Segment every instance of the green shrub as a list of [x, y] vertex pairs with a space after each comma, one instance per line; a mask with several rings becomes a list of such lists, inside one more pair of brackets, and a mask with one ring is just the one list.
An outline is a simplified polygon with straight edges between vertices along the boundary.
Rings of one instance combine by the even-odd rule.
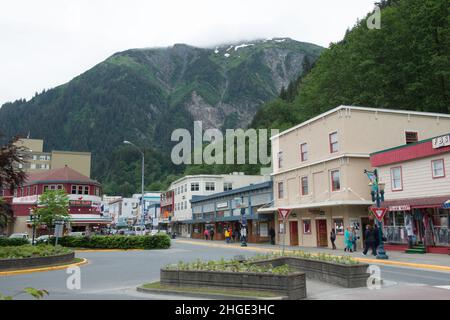
[[61, 246], [45, 245], [40, 245], [34, 246], [27, 244], [28, 245], [16, 246], [10, 246], [0, 247], [0, 259], [16, 259], [21, 258], [42, 257], [49, 256], [60, 255], [72, 252], [72, 250], [65, 248]]
[[24, 245], [29, 244], [29, 241], [25, 239], [21, 238], [6, 238], [0, 237], [0, 247], [7, 246], [20, 246]]
[[[99, 249], [165, 249], [169, 248], [171, 244], [169, 235], [163, 234], [158, 234], [153, 236], [149, 235], [141, 236], [126, 236], [120, 235], [98, 236], [89, 236], [81, 237], [65, 236], [58, 239], [58, 244], [59, 244], [65, 247]], [[56, 240], [53, 238], [49, 241], [54, 244]]]

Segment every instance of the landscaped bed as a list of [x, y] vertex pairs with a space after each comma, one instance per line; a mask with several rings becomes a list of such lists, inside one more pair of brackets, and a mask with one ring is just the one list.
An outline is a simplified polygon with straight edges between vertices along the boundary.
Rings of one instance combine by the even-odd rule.
[[67, 248], [61, 246], [43, 245], [34, 246], [30, 245], [24, 245], [20, 246], [16, 246], [0, 247], [0, 271], [15, 270], [47, 266], [52, 266], [76, 262], [73, 251]]
[[[158, 234], [156, 235], [134, 236], [115, 235], [101, 236], [85, 236], [83, 237], [67, 236], [57, 239], [59, 244], [65, 247], [95, 249], [166, 249], [170, 248], [171, 243], [169, 235], [163, 234]], [[55, 239], [53, 237], [50, 242], [54, 243]]]

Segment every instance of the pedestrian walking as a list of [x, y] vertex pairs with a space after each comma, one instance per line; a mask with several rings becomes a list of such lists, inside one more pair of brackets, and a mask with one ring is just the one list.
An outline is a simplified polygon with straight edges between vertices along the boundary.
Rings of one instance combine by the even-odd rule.
[[209, 238], [209, 230], [206, 228], [204, 232], [205, 241], [206, 240], [210, 239]]
[[352, 252], [353, 245], [352, 240], [352, 234], [350, 228], [351, 227], [347, 227], [344, 233], [345, 246], [344, 251], [351, 252]]
[[334, 227], [331, 231], [330, 236], [330, 240], [332, 244], [332, 249], [335, 250], [336, 250], [335, 239], [336, 241], [336, 235]]
[[275, 245], [275, 235], [276, 235], [275, 231], [273, 227], [272, 226], [269, 230], [270, 241], [272, 245]]
[[226, 243], [230, 243], [230, 232], [229, 228], [226, 228], [225, 231], [225, 237]]
[[365, 238], [364, 245], [364, 250], [362, 254], [365, 256], [370, 248], [372, 251], [372, 255], [376, 256], [376, 240], [374, 230], [373, 230], [371, 225], [367, 225], [366, 228], [366, 230], [364, 234]]
[[357, 232], [355, 227], [353, 226], [351, 230], [352, 234], [352, 248], [353, 252], [356, 252], [357, 248], [357, 243], [358, 237]]
[[214, 228], [211, 228], [210, 233], [210, 240], [214, 240], [214, 235], [215, 233]]

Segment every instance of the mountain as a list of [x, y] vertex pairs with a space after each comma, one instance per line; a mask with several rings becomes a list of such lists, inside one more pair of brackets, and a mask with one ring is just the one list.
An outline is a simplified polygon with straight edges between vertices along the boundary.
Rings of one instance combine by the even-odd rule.
[[146, 180], [149, 184], [166, 178], [169, 174], [182, 172], [183, 168], [173, 166], [169, 158], [171, 145], [170, 136], [175, 128], [192, 129], [194, 120], [202, 120], [204, 128], [233, 128], [246, 127], [262, 104], [276, 97], [282, 89], [301, 74], [304, 65], [315, 61], [323, 49], [319, 46], [286, 38], [277, 38], [222, 45], [212, 48], [199, 48], [183, 44], [179, 44], [166, 48], [133, 49], [117, 53], [65, 84], [39, 94], [28, 101], [22, 100], [4, 104], [0, 109], [0, 131], [7, 137], [19, 134], [25, 136], [30, 132], [32, 138], [44, 138], [47, 149], [89, 151], [93, 153], [93, 177], [105, 183], [109, 192], [122, 192], [127, 194], [138, 190], [140, 173], [139, 158], [135, 150], [121, 143], [128, 139], [146, 150]]
[[252, 127], [257, 127], [285, 129], [339, 105], [359, 105], [368, 107], [398, 109], [446, 113], [450, 113], [450, 6], [448, 0], [385, 0], [378, 3], [381, 7], [381, 29], [371, 29], [367, 28], [367, 19], [371, 14], [360, 20], [352, 29], [348, 30], [343, 40], [332, 44], [321, 55], [310, 72], [296, 82], [296, 93], [288, 99], [281, 97], [270, 102], [260, 109], [252, 122]]

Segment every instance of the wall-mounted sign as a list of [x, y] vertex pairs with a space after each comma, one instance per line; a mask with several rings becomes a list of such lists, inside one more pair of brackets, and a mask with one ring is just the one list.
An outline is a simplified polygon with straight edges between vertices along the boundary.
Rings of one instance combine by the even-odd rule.
[[438, 137], [432, 139], [432, 145], [433, 149], [442, 148], [440, 147], [450, 146], [450, 134], [446, 135]]
[[228, 208], [228, 202], [221, 202], [223, 203], [219, 203], [216, 205], [217, 209]]
[[92, 201], [84, 200], [70, 200], [69, 203], [70, 206], [83, 207], [88, 207], [92, 206]]
[[410, 205], [400, 205], [396, 206], [389, 206], [389, 211], [409, 211], [411, 210]]

